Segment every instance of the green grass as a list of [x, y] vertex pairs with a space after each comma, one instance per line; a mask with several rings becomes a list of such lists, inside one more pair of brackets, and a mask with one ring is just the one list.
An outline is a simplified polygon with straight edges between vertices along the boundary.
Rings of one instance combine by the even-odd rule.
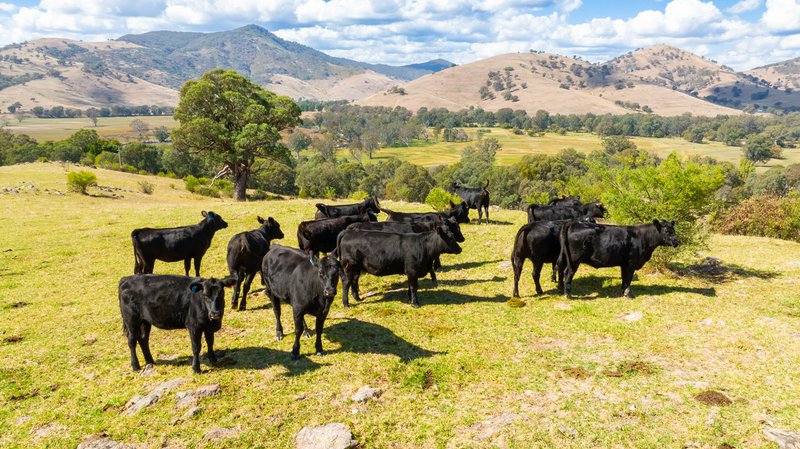
[[[492, 132], [484, 135], [498, 139], [502, 146], [496, 157], [498, 164], [509, 165], [517, 162], [526, 155], [537, 154], [553, 155], [565, 148], [571, 147], [585, 153], [602, 149], [600, 136], [586, 133], [568, 133], [563, 136], [549, 132], [543, 136], [532, 137], [525, 135], [515, 135], [509, 130], [498, 128], [491, 128]], [[697, 155], [709, 156], [721, 161], [737, 163], [742, 156], [742, 148], [730, 146], [717, 142], [695, 144], [679, 138], [651, 138], [635, 137], [631, 139], [638, 147], [652, 152], [662, 157], [666, 157], [674, 151], [682, 156]], [[466, 146], [475, 144], [474, 140], [470, 142], [415, 142], [411, 147], [383, 148], [377, 152], [374, 161], [383, 158], [394, 157], [424, 166], [458, 163], [462, 151]], [[783, 160], [772, 160], [759, 168], [800, 163], [800, 149], [785, 149]], [[346, 149], [339, 153], [340, 157], [351, 157]], [[468, 133], [474, 138], [475, 128], [468, 128]]]
[[[444, 255], [439, 288], [421, 280], [420, 310], [405, 303], [405, 282], [402, 276], [362, 278], [362, 291], [375, 293], [348, 310], [337, 299], [325, 327], [323, 343], [328, 355], [314, 356], [312, 339], [301, 340], [301, 361], [290, 362], [291, 338], [274, 341], [274, 315], [262, 293], [250, 297], [248, 312], [227, 311], [215, 347], [225, 353], [226, 366], [211, 368], [203, 357], [203, 375], [191, 375], [187, 332], [153, 330], [151, 345], [157, 362], [155, 375], [144, 378], [131, 372], [116, 296], [117, 280], [133, 271], [130, 231], [139, 226], [174, 226], [200, 221], [200, 210], [215, 210], [230, 224], [217, 234], [204, 260], [202, 272], [207, 276], [225, 276], [225, 247], [232, 234], [256, 227], [256, 215], [276, 217], [287, 236], [279, 243], [294, 245], [297, 222], [313, 217], [313, 200], [238, 203], [195, 196], [183, 190], [181, 181], [153, 177], [154, 195], [138, 194], [139, 176], [95, 169], [99, 185], [123, 188], [121, 199], [75, 195], [46, 195], [43, 188], [65, 190], [65, 169], [55, 163], [0, 167], [0, 188], [35, 184], [40, 193], [0, 194], [0, 338], [0, 446], [11, 448], [74, 448], [87, 435], [104, 431], [115, 440], [150, 447], [294, 447], [294, 436], [303, 426], [343, 421], [365, 448], [491, 448], [682, 447], [689, 441], [710, 449], [726, 443], [738, 448], [773, 448], [761, 435], [761, 419], [769, 419], [779, 428], [800, 430], [800, 390], [796, 387], [800, 354], [800, 301], [795, 290], [800, 282], [800, 244], [761, 238], [715, 236], [707, 253], [737, 267], [739, 274], [723, 283], [644, 271], [633, 281], [634, 300], [616, 298], [620, 284], [618, 271], [580, 267], [573, 290], [582, 300], [566, 301], [545, 281], [546, 296], [534, 297], [528, 262], [521, 286], [525, 307], [510, 307], [507, 303], [513, 285], [509, 257], [513, 235], [526, 218], [521, 211], [492, 211], [493, 225], [463, 225], [466, 241], [462, 255]], [[200, 401], [204, 409], [198, 416], [177, 423], [174, 392], [134, 417], [120, 415], [127, 400], [161, 382], [178, 377], [190, 379], [179, 391], [220, 382], [223, 394]], [[693, 398], [707, 388], [722, 391], [735, 402], [720, 409], [712, 424], [705, 423], [713, 409]], [[385, 391], [377, 401], [355, 405], [348, 398], [366, 383]], [[219, 426], [242, 431], [235, 439], [205, 442], [203, 433]], [[508, 421], [493, 435], [480, 439], [487, 420]], [[182, 264], [156, 262], [156, 273], [182, 273]], [[427, 206], [384, 202], [385, 207], [401, 210], [423, 209]], [[626, 322], [619, 317], [638, 310], [644, 313], [639, 322]], [[34, 431], [53, 424], [61, 427], [38, 439]], [[282, 319], [287, 332], [293, 331], [286, 305]]]
[[160, 126], [166, 126], [171, 128], [176, 124], [171, 116], [153, 116], [151, 117], [115, 117], [99, 118], [97, 127], [93, 126], [92, 122], [87, 118], [42, 119], [36, 118], [25, 118], [21, 124], [15, 120], [10, 120], [7, 129], [13, 132], [27, 134], [39, 141], [56, 140], [63, 140], [82, 128], [95, 129], [100, 136], [106, 138], [113, 138], [124, 141], [136, 138], [136, 133], [130, 128], [130, 124], [134, 119], [139, 119], [150, 125], [150, 129]]

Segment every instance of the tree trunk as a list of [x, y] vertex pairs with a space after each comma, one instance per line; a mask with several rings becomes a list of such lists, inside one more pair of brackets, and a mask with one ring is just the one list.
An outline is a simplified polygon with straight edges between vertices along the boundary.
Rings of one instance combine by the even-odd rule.
[[234, 184], [233, 199], [236, 201], [246, 201], [246, 190], [249, 172], [249, 170], [245, 168], [236, 168], [234, 175]]

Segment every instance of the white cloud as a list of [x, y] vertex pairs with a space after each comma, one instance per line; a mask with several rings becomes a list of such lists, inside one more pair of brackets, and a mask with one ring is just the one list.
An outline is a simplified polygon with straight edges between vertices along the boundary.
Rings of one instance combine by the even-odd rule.
[[766, 9], [762, 17], [762, 21], [768, 30], [776, 32], [800, 32], [800, 0], [766, 0]]
[[6, 12], [4, 13], [12, 12], [18, 8], [14, 5], [9, 3], [6, 3], [0, 2], [0, 12]]
[[759, 8], [762, 4], [762, 0], [742, 0], [727, 9], [726, 11], [735, 14], [739, 14], [755, 10]]

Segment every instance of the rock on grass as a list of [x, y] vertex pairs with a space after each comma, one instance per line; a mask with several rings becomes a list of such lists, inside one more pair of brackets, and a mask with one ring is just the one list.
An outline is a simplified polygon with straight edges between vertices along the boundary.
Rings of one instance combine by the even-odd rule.
[[362, 403], [377, 398], [382, 394], [382, 390], [378, 388], [373, 388], [369, 386], [364, 386], [359, 389], [351, 398], [352, 401]]
[[767, 427], [762, 432], [767, 439], [776, 443], [780, 449], [800, 449], [800, 433], [797, 433], [784, 430]]
[[332, 423], [321, 426], [311, 427], [305, 427], [296, 435], [296, 445], [297, 449], [348, 449], [356, 446], [357, 442], [352, 437], [351, 431], [342, 423]]

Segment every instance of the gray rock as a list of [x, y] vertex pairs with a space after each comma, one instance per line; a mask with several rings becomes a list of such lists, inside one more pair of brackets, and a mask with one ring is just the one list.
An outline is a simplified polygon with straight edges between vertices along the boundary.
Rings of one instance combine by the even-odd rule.
[[148, 377], [156, 373], [155, 365], [151, 364], [147, 364], [144, 369], [140, 372], [140, 377]]
[[137, 413], [143, 409], [148, 407], [156, 403], [165, 395], [176, 388], [177, 388], [187, 380], [183, 378], [176, 378], [158, 385], [147, 394], [142, 396], [135, 396], [127, 403], [124, 411], [122, 412], [126, 415], [132, 415]]
[[800, 433], [792, 432], [769, 427], [762, 430], [762, 432], [767, 439], [774, 442], [782, 449], [800, 449]]
[[487, 420], [476, 424], [471, 429], [476, 432], [474, 438], [478, 440], [483, 440], [488, 439], [499, 433], [501, 429], [517, 418], [517, 414], [507, 413], [504, 413], [494, 416]]
[[636, 322], [642, 319], [644, 314], [640, 311], [635, 311], [637, 312], [632, 312], [621, 316], [620, 318], [624, 321], [631, 322]]
[[296, 445], [297, 449], [346, 449], [354, 447], [358, 444], [357, 441], [353, 440], [351, 431], [342, 423], [331, 423], [322, 426], [310, 427], [305, 427], [296, 435]]
[[139, 446], [135, 446], [118, 442], [111, 439], [106, 436], [101, 434], [102, 435], [92, 435], [88, 437], [81, 443], [77, 447], [77, 449], [135, 449]]
[[204, 438], [206, 440], [220, 440], [234, 438], [238, 436], [241, 432], [239, 430], [228, 428], [221, 428], [215, 428], [210, 430], [205, 433]]
[[206, 385], [194, 390], [180, 392], [176, 394], [176, 406], [178, 409], [196, 405], [199, 399], [221, 394], [221, 388], [220, 384], [212, 384], [210, 385]]
[[360, 388], [351, 398], [352, 401], [362, 403], [377, 398], [382, 394], [382, 390], [378, 388], [373, 388], [367, 385]]
[[204, 407], [198, 407], [197, 406], [190, 408], [182, 417], [182, 419], [189, 419], [198, 415], [202, 412], [203, 408]]

